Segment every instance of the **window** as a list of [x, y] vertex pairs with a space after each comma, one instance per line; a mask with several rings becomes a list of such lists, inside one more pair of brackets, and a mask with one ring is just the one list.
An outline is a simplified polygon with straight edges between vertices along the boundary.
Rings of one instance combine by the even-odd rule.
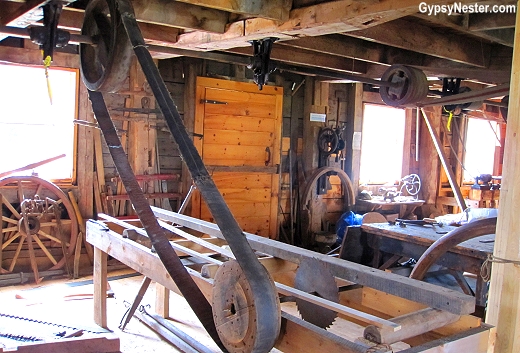
[[496, 122], [473, 118], [468, 118], [464, 163], [464, 182], [474, 182], [474, 177], [483, 174], [493, 174], [495, 153], [496, 146], [500, 146], [500, 126]]
[[[5, 64], [0, 64], [0, 95], [2, 104], [0, 104], [0, 149], [1, 159], [0, 172], [12, 170], [62, 154], [67, 156], [37, 168], [32, 171], [42, 178], [50, 180], [63, 179], [71, 179], [72, 175], [74, 159], [74, 126], [73, 121], [76, 115], [78, 83], [76, 70], [50, 69], [49, 74], [50, 85], [52, 90], [52, 106], [49, 97], [45, 75], [43, 67], [34, 67]], [[17, 174], [22, 175], [32, 174], [30, 170]]]
[[402, 166], [404, 142], [405, 124], [405, 110], [381, 105], [365, 104], [364, 109], [362, 133], [360, 172], [360, 183], [377, 184], [394, 183], [402, 178]]

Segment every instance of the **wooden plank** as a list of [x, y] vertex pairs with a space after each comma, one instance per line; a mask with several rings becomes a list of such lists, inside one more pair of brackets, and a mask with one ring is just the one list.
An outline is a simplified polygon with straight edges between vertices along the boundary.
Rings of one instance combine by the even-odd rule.
[[211, 174], [216, 173], [226, 172], [239, 173], [254, 173], [275, 174], [279, 173], [278, 166], [269, 167], [261, 166], [235, 165], [237, 166], [218, 165], [214, 165], [206, 164], [206, 167]]
[[[93, 128], [84, 126], [77, 126], [78, 133], [77, 154], [76, 158], [77, 164], [77, 180], [79, 199], [78, 204], [81, 215], [87, 218], [91, 218], [94, 213], [93, 186], [93, 167], [94, 163], [93, 134]], [[78, 119], [91, 122], [95, 122], [94, 116], [90, 104], [87, 93], [87, 89], [84, 85], [80, 85], [79, 91], [78, 104]]]
[[[270, 213], [270, 202], [246, 202], [242, 201], [226, 200], [228, 206], [235, 217], [236, 218], [263, 217], [269, 218]], [[209, 210], [205, 204], [201, 207], [201, 218], [206, 219], [213, 219]]]
[[[422, 303], [430, 307], [448, 311], [457, 314], [468, 314], [474, 312], [475, 298], [438, 286], [370, 268], [359, 264], [349, 262], [272, 240], [258, 237], [252, 234], [246, 233], [247, 238], [253, 249], [264, 253], [275, 252], [271, 256], [298, 263], [305, 257], [312, 257], [325, 263], [333, 275], [351, 282], [362, 284], [400, 297]], [[222, 236], [218, 228], [215, 224], [152, 207], [154, 214], [162, 219], [169, 220], [196, 230], [202, 231], [207, 234], [221, 238]]]
[[24, 343], [14, 349], [8, 348], [4, 349], [3, 352], [28, 353], [67, 353], [71, 352], [94, 353], [112, 353], [120, 351], [120, 339], [114, 334], [106, 334], [87, 337], [78, 337], [66, 338], [53, 341], [37, 342]]
[[[520, 145], [520, 137], [517, 132], [520, 125], [520, 102], [514, 98], [509, 104], [508, 115], [508, 123], [507, 127], [501, 190], [500, 207], [496, 231], [496, 237], [493, 256], [508, 260], [506, 263], [494, 263], [492, 268], [488, 307], [487, 322], [497, 327], [496, 353], [516, 352], [520, 346], [518, 332], [520, 332], [520, 305], [519, 296], [520, 284], [518, 280], [520, 273], [520, 267], [509, 263], [509, 261], [520, 261], [518, 250], [520, 246], [520, 239], [516, 235], [520, 226], [517, 211], [520, 206], [519, 190], [520, 166], [517, 162], [516, 154]], [[510, 96], [517, 97], [520, 93], [520, 47], [515, 44], [513, 59]], [[518, 30], [515, 35], [515, 43], [520, 42], [520, 33]], [[517, 12], [516, 25], [520, 27], [520, 12]]]
[[234, 89], [232, 90], [228, 89], [216, 88], [206, 88], [206, 95], [205, 99], [209, 100], [213, 100], [221, 102], [224, 102], [228, 104], [245, 102], [249, 103], [265, 105], [274, 107], [276, 104], [276, 91], [272, 94], [264, 94], [256, 92], [247, 91], [243, 91], [244, 86], [239, 84], [233, 85]]
[[[234, 146], [229, 146], [218, 144], [214, 144], [206, 143], [204, 153], [204, 162], [210, 165], [238, 165], [265, 166], [265, 162], [268, 158], [268, 154], [266, 151], [266, 145], [262, 146], [244, 146], [240, 145]], [[274, 154], [276, 152], [272, 151], [270, 152]]]
[[135, 14], [138, 21], [166, 25], [179, 28], [190, 29], [196, 28], [205, 31], [220, 33], [224, 32], [225, 26], [228, 20], [228, 14], [223, 11], [207, 8], [179, 2], [164, 2], [156, 0], [137, 0], [132, 2]]
[[[244, 115], [227, 115], [218, 113], [216, 114], [206, 114], [204, 122], [204, 129], [219, 130], [240, 130], [264, 132], [270, 132], [274, 131], [276, 121], [269, 119], [261, 119]], [[201, 134], [204, 132], [201, 129]]]
[[249, 17], [261, 17], [276, 20], [286, 20], [288, 17], [292, 1], [283, 0], [267, 1], [261, 1], [257, 3], [246, 0], [235, 1], [229, 0], [180, 0], [180, 1], [196, 5], [220, 10], [235, 13], [239, 13], [245, 15], [249, 15]]
[[215, 183], [219, 188], [227, 185], [231, 185], [235, 188], [239, 189], [248, 187], [259, 188], [271, 188], [271, 175], [264, 173], [239, 173], [220, 172], [212, 174], [212, 177]]
[[212, 144], [237, 145], [244, 146], [262, 146], [264, 147], [272, 145], [273, 139], [273, 132], [262, 132], [242, 130], [220, 130], [204, 129], [204, 137], [205, 143]]

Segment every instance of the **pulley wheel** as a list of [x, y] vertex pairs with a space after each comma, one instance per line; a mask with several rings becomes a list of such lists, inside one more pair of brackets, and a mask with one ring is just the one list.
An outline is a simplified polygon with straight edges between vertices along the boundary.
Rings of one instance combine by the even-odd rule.
[[[294, 284], [295, 288], [319, 297], [338, 303], [339, 301], [339, 293], [337, 284], [332, 274], [323, 263], [313, 259], [305, 259], [300, 264], [296, 273]], [[301, 299], [296, 298], [296, 302], [298, 310], [304, 320], [322, 328], [326, 328], [330, 326], [337, 316], [336, 312]]]
[[332, 128], [324, 128], [319, 132], [318, 137], [318, 146], [320, 151], [326, 155], [329, 155], [335, 152], [338, 147], [339, 141], [338, 135], [336, 133]]
[[[268, 352], [272, 349], [279, 333], [281, 321], [281, 315], [279, 303], [276, 307], [269, 310], [260, 309], [256, 304], [263, 299], [264, 293], [254, 293], [250, 284], [236, 260], [230, 260], [221, 265], [215, 275], [212, 296], [212, 309], [216, 328], [223, 345], [232, 353]], [[267, 291], [277, 291], [271, 278], [271, 287], [263, 289]]]
[[84, 20], [81, 33], [92, 38], [94, 44], [80, 44], [80, 64], [82, 80], [88, 89], [92, 91], [111, 92], [117, 92], [121, 87], [127, 78], [131, 61], [133, 51], [124, 27], [117, 9], [115, 0], [91, 0], [86, 8]]
[[395, 85], [382, 87], [380, 89], [380, 95], [382, 99], [387, 105], [394, 106], [399, 106], [409, 104], [414, 104], [423, 100], [427, 96], [428, 90], [428, 83], [425, 74], [420, 70], [414, 68], [401, 65], [393, 65], [385, 71], [381, 78], [382, 81], [394, 84]]

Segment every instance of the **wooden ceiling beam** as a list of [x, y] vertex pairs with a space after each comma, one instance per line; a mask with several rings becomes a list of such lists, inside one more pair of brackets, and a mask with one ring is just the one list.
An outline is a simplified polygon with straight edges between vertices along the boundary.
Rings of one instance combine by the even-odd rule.
[[[144, 22], [140, 22], [139, 27], [147, 44], [170, 47], [176, 42], [179, 29], [174, 27], [160, 25]], [[83, 21], [84, 13], [73, 9], [64, 9], [59, 21], [59, 27], [71, 31], [81, 31], [80, 25], [81, 25]]]
[[282, 41], [276, 44], [286, 46], [315, 51], [322, 53], [360, 60], [372, 63], [386, 65], [398, 64], [413, 65], [422, 65], [425, 55], [423, 54], [410, 51], [387, 46], [351, 37], [340, 35], [327, 35], [318, 37], [304, 37], [299, 39], [287, 41]]
[[194, 29], [217, 33], [223, 33], [229, 17], [229, 13], [214, 9], [206, 8], [176, 1], [146, 0], [134, 0], [132, 2], [137, 20], [141, 22], [145, 22], [175, 27], [185, 29]]
[[[351, 0], [338, 0], [291, 10], [288, 20], [282, 23], [266, 19], [259, 18], [243, 20], [232, 23], [228, 26], [226, 32], [221, 34], [205, 33], [197, 31], [180, 35], [178, 43], [179, 47], [195, 50], [220, 50], [248, 46], [247, 41], [269, 37], [275, 37], [285, 40], [293, 39], [304, 36], [319, 36], [329, 34], [363, 29], [378, 25], [417, 12], [421, 1], [417, 0], [387, 1]], [[448, 3], [448, 0], [432, 1], [432, 3]], [[462, 0], [463, 4], [471, 0]]]
[[434, 29], [418, 23], [408, 21], [403, 19], [400, 19], [362, 30], [344, 33], [345, 35], [413, 51], [462, 63], [478, 67], [484, 68], [489, 65], [490, 53], [490, 45], [488, 44], [454, 35], [437, 33]]
[[[13, 2], [2, 2], [2, 5], [0, 9], [0, 26], [8, 26], [25, 27], [30, 24], [31, 19], [35, 18], [38, 19], [42, 18], [42, 12], [38, 9], [42, 4], [46, 2], [45, 0], [31, 0], [23, 3]], [[37, 14], [33, 14], [36, 10]]]
[[292, 4], [292, 0], [259, 0], [255, 1], [245, 0], [178, 0], [178, 1], [195, 5], [229, 12], [233, 13], [237, 13], [251, 17], [260, 17], [275, 20], [284, 21], [288, 19]]
[[427, 23], [439, 26], [447, 27], [455, 30], [460, 33], [469, 35], [475, 38], [482, 39], [489, 42], [495, 42], [502, 45], [508, 46], [512, 48], [514, 44], [514, 29], [509, 28], [492, 30], [490, 31], [478, 30], [469, 30], [468, 25], [468, 21], [469, 17], [461, 15], [453, 15], [449, 16], [446, 14], [439, 14], [435, 16], [429, 16], [425, 14], [417, 13], [412, 16]]
[[498, 13], [499, 14], [473, 14], [469, 15], [468, 24], [468, 28], [470, 31], [474, 31], [491, 30], [507, 28], [514, 28], [515, 26], [516, 15], [513, 13], [509, 14], [505, 13], [502, 14]]
[[[340, 72], [358, 74], [365, 73], [367, 69], [367, 63], [358, 60], [306, 50], [281, 46], [277, 44], [274, 44], [271, 52], [270, 59], [288, 64], [327, 69]], [[252, 56], [253, 52], [252, 48], [233, 48], [228, 50], [228, 52]]]

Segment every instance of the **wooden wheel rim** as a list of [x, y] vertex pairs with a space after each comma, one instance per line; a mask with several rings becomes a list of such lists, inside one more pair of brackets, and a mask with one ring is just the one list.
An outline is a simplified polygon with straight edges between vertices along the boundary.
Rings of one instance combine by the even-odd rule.
[[[36, 186], [36, 191], [41, 188], [51, 192], [56, 197], [55, 201], [61, 200], [61, 203], [67, 212], [70, 220], [70, 237], [68, 240], [69, 245], [66, 247], [69, 256], [71, 256], [74, 252], [78, 231], [78, 224], [73, 207], [66, 195], [59, 187], [52, 183], [43, 179], [33, 176], [12, 176], [0, 180], [0, 187], [15, 183], [16, 184], [21, 183], [23, 189], [23, 184], [27, 185], [29, 182], [33, 187]], [[65, 264], [66, 258], [64, 255], [56, 264], [45, 270], [54, 270], [62, 268]]]

